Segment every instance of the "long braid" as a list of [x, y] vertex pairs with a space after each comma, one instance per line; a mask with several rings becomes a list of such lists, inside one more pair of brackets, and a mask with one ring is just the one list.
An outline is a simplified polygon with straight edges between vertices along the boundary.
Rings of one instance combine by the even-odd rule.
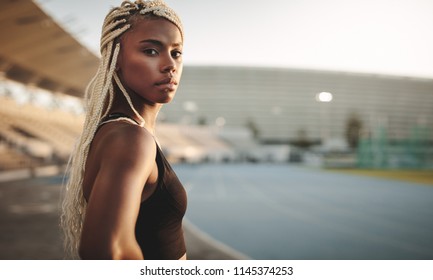
[[116, 83], [120, 89], [128, 103], [135, 114], [140, 120], [141, 121], [140, 126], [144, 127], [144, 120], [143, 118], [137, 111], [134, 107], [132, 103], [131, 99], [128, 94], [126, 90], [123, 86], [118, 77], [116, 73], [114, 76], [114, 79]]

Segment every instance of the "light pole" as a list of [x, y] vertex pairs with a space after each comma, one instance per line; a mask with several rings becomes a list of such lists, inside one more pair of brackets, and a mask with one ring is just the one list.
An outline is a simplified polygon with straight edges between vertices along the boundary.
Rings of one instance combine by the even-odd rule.
[[[320, 135], [322, 143], [324, 143], [324, 141], [330, 137], [330, 123], [329, 110], [325, 110], [325, 106], [321, 105], [320, 108], [320, 116], [321, 120], [320, 121], [321, 125], [320, 130]], [[315, 98], [317, 102], [324, 103], [329, 103], [333, 100], [333, 96], [332, 93], [328, 92], [319, 92], [321, 93], [317, 93]]]

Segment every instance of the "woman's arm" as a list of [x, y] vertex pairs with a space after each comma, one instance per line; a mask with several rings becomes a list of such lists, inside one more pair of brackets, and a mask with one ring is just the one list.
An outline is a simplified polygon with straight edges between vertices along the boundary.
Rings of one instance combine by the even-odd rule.
[[142, 128], [129, 126], [105, 137], [95, 145], [97, 161], [100, 165], [95, 178], [89, 198], [83, 227], [79, 252], [82, 259], [143, 259], [143, 255], [135, 237], [135, 226], [139, 210], [143, 188], [155, 165], [156, 146], [153, 137]]

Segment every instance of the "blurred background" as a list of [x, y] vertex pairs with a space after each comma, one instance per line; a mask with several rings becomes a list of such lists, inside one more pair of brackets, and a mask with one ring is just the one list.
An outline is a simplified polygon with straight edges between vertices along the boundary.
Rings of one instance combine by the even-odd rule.
[[[433, 54], [433, 37], [428, 35], [433, 27], [433, 2], [425, 0], [330, 1], [219, 1], [167, 1], [181, 16], [185, 25], [184, 72], [175, 100], [161, 110], [157, 132], [158, 140], [188, 192], [189, 203], [186, 218], [187, 245], [192, 259], [433, 259]], [[58, 223], [61, 187], [68, 158], [84, 122], [83, 92], [99, 63], [98, 43], [103, 19], [110, 7], [122, 3], [117, 1], [0, 0], [0, 259], [63, 259]]]

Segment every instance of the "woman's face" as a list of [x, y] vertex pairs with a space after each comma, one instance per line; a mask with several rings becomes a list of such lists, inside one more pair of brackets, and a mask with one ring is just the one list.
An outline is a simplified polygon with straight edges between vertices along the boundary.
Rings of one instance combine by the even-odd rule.
[[183, 44], [181, 34], [177, 26], [165, 19], [161, 18], [139, 19], [129, 31], [122, 36], [121, 41], [121, 49], [118, 57], [117, 66], [117, 72], [121, 81], [129, 93], [134, 93], [142, 98], [146, 104], [166, 103], [172, 100], [178, 87], [182, 72], [182, 50]]

